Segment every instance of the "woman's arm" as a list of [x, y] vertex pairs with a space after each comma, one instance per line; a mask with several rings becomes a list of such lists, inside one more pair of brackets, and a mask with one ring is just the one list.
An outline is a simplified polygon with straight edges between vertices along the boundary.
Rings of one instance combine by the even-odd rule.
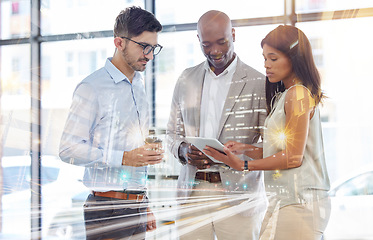
[[[282, 140], [285, 141], [285, 149], [271, 156], [261, 159], [254, 160], [248, 162], [248, 168], [251, 170], [269, 170], [288, 169], [301, 166], [305, 147], [308, 134], [309, 122], [314, 110], [314, 102], [308, 90], [301, 86], [297, 86], [288, 90], [285, 101], [285, 111], [286, 115], [285, 134]], [[206, 148], [205, 153], [212, 156], [216, 159], [225, 163], [236, 170], [243, 170], [244, 163], [227, 148], [225, 150], [226, 155], [217, 152], [210, 148]]]
[[234, 154], [237, 155], [244, 154], [249, 157], [254, 159], [258, 159], [262, 158], [263, 154], [263, 149], [259, 147], [257, 147], [253, 145], [242, 143], [234, 141], [228, 141], [224, 146], [230, 151]]

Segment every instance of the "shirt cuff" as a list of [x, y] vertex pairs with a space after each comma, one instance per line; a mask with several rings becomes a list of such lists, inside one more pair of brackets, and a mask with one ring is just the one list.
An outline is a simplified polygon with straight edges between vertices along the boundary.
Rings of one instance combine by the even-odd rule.
[[124, 151], [113, 151], [113, 152], [109, 160], [108, 161], [108, 166], [119, 167], [123, 166], [122, 165], [122, 163]]
[[179, 145], [178, 150], [178, 157], [179, 161], [182, 165], [186, 165], [187, 163], [187, 155], [188, 151], [187, 148], [181, 148], [181, 144], [185, 142], [181, 142]]

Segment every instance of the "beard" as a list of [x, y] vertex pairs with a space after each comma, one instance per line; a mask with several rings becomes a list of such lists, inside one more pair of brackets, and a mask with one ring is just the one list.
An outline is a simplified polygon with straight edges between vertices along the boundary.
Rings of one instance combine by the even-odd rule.
[[135, 59], [134, 57], [131, 57], [127, 51], [126, 47], [122, 52], [122, 53], [124, 60], [127, 64], [129, 66], [135, 71], [137, 71], [141, 72], [145, 70], [146, 66], [146, 64], [149, 60], [149, 59], [144, 57], [144, 58]]

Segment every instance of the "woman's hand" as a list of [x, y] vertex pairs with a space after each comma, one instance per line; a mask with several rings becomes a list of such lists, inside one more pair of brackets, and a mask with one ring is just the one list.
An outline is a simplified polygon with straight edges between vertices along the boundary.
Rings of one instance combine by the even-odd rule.
[[226, 147], [224, 147], [224, 154], [213, 148], [208, 146], [207, 145], [203, 152], [208, 155], [211, 156], [217, 160], [218, 160], [239, 171], [242, 171], [244, 167], [244, 163]]
[[263, 156], [263, 149], [259, 147], [257, 147], [253, 145], [243, 143], [232, 141], [228, 141], [225, 145], [232, 153], [237, 155], [244, 154], [249, 157], [253, 159], [261, 159]]
[[228, 141], [224, 146], [230, 150], [233, 154], [238, 155], [243, 154], [247, 151], [249, 150], [251, 145], [246, 144], [234, 141]]

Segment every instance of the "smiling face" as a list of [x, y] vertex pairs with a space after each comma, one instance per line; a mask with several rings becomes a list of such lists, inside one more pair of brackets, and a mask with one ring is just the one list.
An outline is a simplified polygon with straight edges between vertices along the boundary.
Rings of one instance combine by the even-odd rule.
[[202, 17], [198, 23], [198, 36], [203, 54], [204, 54], [208, 61], [212, 70], [213, 70], [216, 75], [218, 75], [225, 70], [234, 59], [234, 47], [233, 43], [235, 39], [235, 31], [232, 27], [229, 19], [226, 15], [218, 14], [218, 15], [214, 12], [209, 12]]
[[276, 83], [282, 81], [287, 88], [293, 84], [294, 82], [295, 75], [292, 69], [292, 65], [290, 60], [285, 54], [278, 50], [266, 44], [263, 45], [264, 66], [266, 69], [266, 75], [271, 83]]

